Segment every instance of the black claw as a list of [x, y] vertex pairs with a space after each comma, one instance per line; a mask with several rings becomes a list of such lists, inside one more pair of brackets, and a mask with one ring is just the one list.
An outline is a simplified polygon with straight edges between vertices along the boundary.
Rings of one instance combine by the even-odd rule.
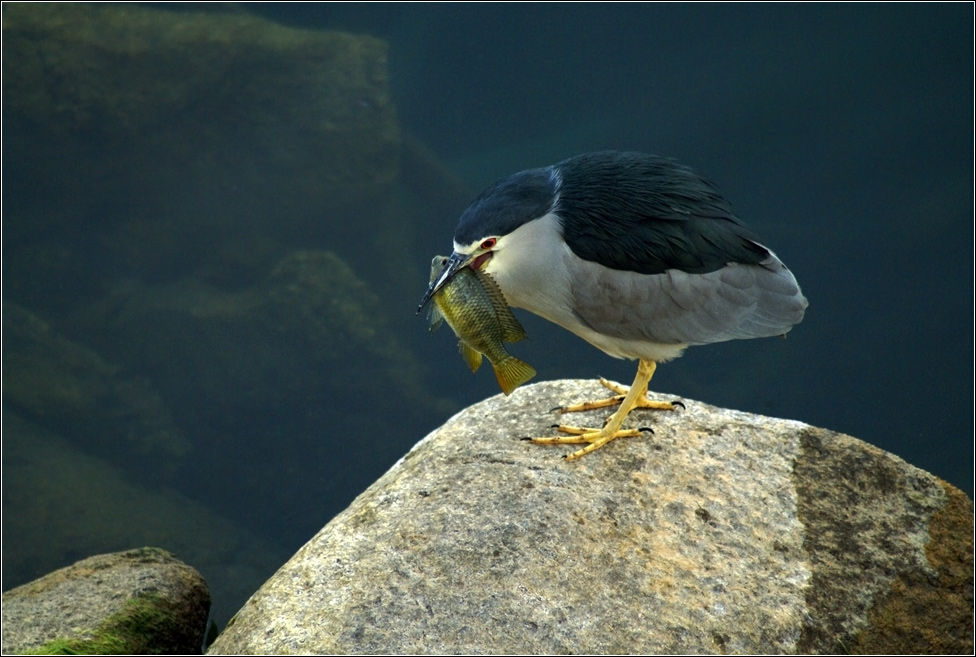
[[685, 405], [682, 401], [676, 400], [671, 402], [673, 406], [679, 406], [686, 410], [686, 406]]
[[557, 428], [561, 425], [557, 424], [554, 424], [550, 425], [550, 428]]
[[562, 410], [563, 407], [560, 406], [558, 407], [551, 408], [549, 412], [559, 411], [563, 411]]
[[645, 432], [645, 431], [653, 434], [654, 432], [652, 428], [650, 427], [638, 427], [638, 431]]
[[522, 441], [530, 441], [533, 439], [530, 437], [523, 437], [519, 439]]

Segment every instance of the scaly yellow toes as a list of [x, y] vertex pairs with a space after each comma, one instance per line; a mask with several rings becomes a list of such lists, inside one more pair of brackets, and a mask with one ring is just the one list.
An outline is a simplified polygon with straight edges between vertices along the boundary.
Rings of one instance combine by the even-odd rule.
[[641, 435], [642, 431], [652, 431], [646, 428], [625, 430], [620, 428], [633, 408], [647, 408], [659, 410], [672, 410], [682, 402], [660, 402], [647, 399], [646, 395], [649, 382], [656, 368], [656, 362], [640, 358], [637, 373], [633, 384], [629, 389], [601, 378], [601, 384], [619, 394], [609, 399], [558, 408], [559, 412], [569, 412], [591, 410], [619, 404], [615, 412], [610, 416], [602, 429], [593, 429], [573, 426], [553, 425], [557, 430], [571, 435], [523, 439], [538, 444], [548, 445], [557, 444], [585, 444], [587, 446], [563, 457], [570, 460], [579, 458], [620, 437], [635, 437]]
[[527, 438], [522, 439], [536, 444], [547, 445], [570, 444], [585, 444], [587, 446], [563, 457], [570, 460], [579, 458], [585, 454], [595, 450], [617, 438], [641, 436], [643, 431], [651, 431], [647, 428], [622, 430], [612, 432], [600, 429], [562, 425], [554, 425], [555, 430], [572, 435]]
[[[615, 432], [606, 432], [602, 431], [597, 433], [592, 440], [588, 440], [589, 444], [582, 448], [563, 457], [566, 460], [573, 460], [581, 458], [584, 455], [598, 449], [613, 440], [623, 437], [635, 437], [641, 435], [641, 430], [620, 430]], [[594, 434], [582, 434], [585, 436]]]

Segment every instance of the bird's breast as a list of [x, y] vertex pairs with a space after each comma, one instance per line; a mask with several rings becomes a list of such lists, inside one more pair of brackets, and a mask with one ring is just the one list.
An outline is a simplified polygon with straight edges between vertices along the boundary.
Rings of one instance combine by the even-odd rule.
[[491, 259], [485, 266], [485, 271], [492, 275], [503, 293], [509, 305], [527, 310], [562, 325], [572, 316], [572, 298], [570, 265], [573, 255], [560, 237], [558, 221], [554, 215], [547, 215], [520, 227], [507, 236], [505, 247], [495, 251]]

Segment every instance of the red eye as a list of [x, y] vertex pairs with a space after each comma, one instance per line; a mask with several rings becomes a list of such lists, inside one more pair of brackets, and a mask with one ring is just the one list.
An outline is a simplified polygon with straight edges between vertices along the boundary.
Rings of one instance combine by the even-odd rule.
[[480, 248], [484, 250], [489, 250], [493, 248], [497, 242], [496, 238], [488, 238], [481, 243]]

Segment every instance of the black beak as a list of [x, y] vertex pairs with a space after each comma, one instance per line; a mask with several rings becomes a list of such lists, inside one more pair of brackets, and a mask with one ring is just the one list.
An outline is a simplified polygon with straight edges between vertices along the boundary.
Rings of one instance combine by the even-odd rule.
[[416, 313], [419, 314], [435, 293], [455, 275], [459, 271], [470, 262], [470, 256], [454, 252], [450, 257], [439, 275], [430, 284], [427, 291], [419, 305]]

